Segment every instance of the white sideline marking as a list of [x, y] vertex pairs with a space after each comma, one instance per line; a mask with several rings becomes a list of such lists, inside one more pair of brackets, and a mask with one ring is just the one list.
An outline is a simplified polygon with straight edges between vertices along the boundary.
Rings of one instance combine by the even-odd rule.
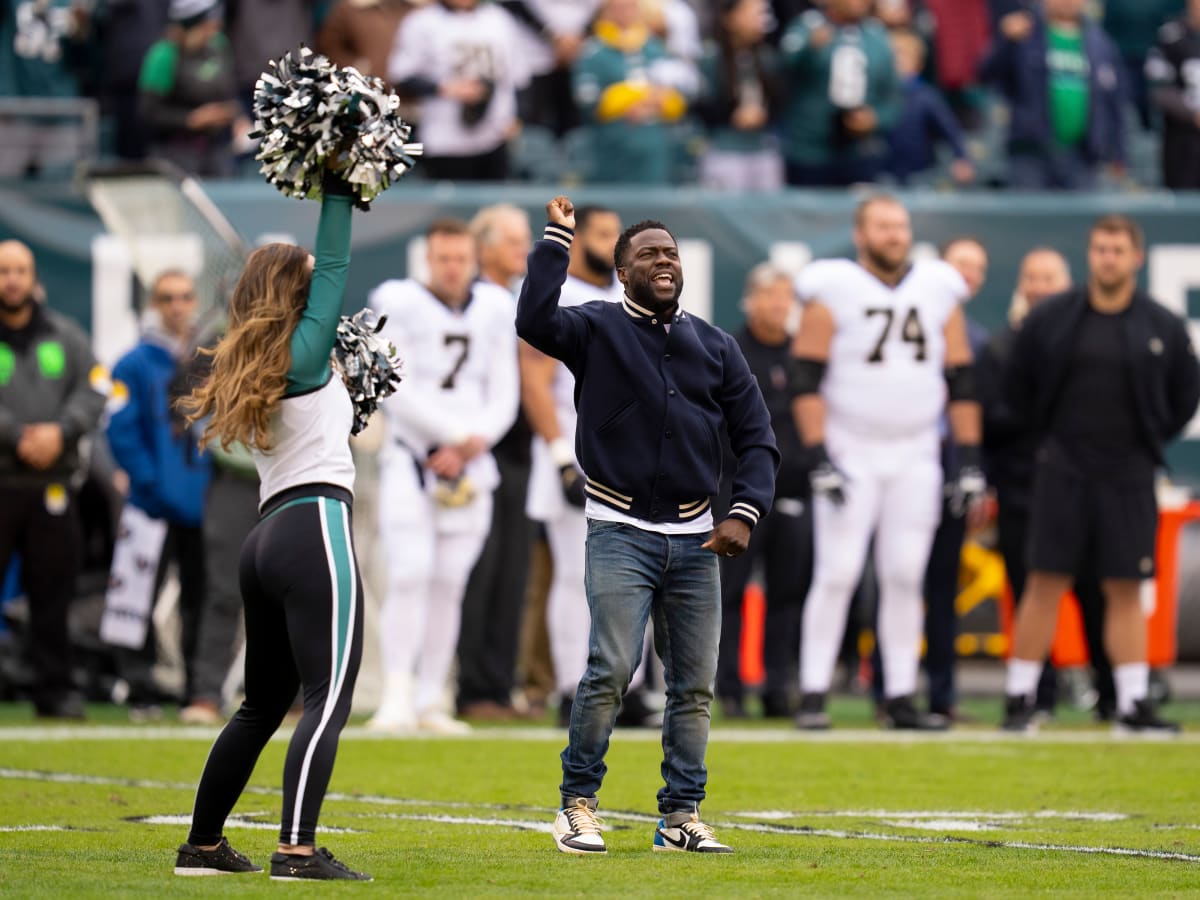
[[[1135, 848], [1088, 846], [979, 839], [950, 835], [918, 835], [819, 828], [762, 822], [712, 821], [715, 828], [777, 835], [924, 844], [962, 844], [1002, 849], [1016, 849], [1142, 858], [1200, 863], [1200, 855]], [[0, 768], [0, 779], [180, 790], [195, 790], [191, 783], [163, 782], [69, 773]], [[334, 793], [326, 796], [327, 800], [383, 805], [416, 805], [429, 807], [486, 809], [529, 812], [548, 817], [550, 810], [546, 807], [429, 800]], [[406, 819], [453, 824], [514, 828], [541, 832], [548, 829], [548, 819], [534, 820], [418, 813], [377, 815], [358, 813], [362, 817]], [[602, 817], [640, 822], [655, 822], [657, 817], [640, 813], [604, 809]], [[1044, 811], [1028, 813], [1029, 818], [1046, 818], [1056, 814], [1065, 818], [1120, 814], [1064, 813]], [[282, 792], [276, 788], [247, 786], [246, 793], [279, 796]], [[779, 818], [782, 811], [764, 811], [756, 815], [765, 818]], [[963, 831], [963, 821], [948, 822], [948, 830]], [[187, 824], [191, 817], [175, 816], [170, 824]], [[823, 813], [787, 813], [787, 817], [802, 818]], [[963, 813], [947, 812], [936, 815], [948, 819]], [[918, 811], [913, 816], [929, 815]], [[246, 827], [262, 827], [255, 823]]]
[[0, 833], [29, 832], [57, 832], [75, 830], [68, 826], [46, 825], [28, 824], [30, 825], [20, 825], [0, 826]]
[[994, 831], [1001, 829], [1000, 824], [970, 819], [963, 819], [925, 819], [885, 820], [881, 823], [890, 827], [936, 831], [973, 832]]
[[794, 811], [774, 810], [752, 811], [734, 811], [727, 814], [734, 816], [765, 820], [823, 817], [858, 818], [886, 818], [891, 817], [911, 819], [935, 818], [940, 819], [965, 819], [1014, 820], [1037, 819], [1062, 819], [1078, 821], [1112, 822], [1126, 820], [1130, 816], [1122, 813], [1043, 810], [1034, 812], [1022, 812], [1018, 811], [996, 812], [980, 810], [974, 811], [936, 811], [868, 809], [864, 810], [814, 810]]
[[[190, 814], [160, 814], [155, 815], [136, 817], [124, 820], [129, 822], [138, 824], [184, 826], [190, 826], [192, 819]], [[244, 829], [278, 831], [280, 827], [278, 823], [259, 821], [239, 816], [230, 816], [225, 823], [225, 827]], [[321, 833], [346, 834], [362, 834], [360, 830], [322, 824], [320, 828]]]
[[[1084, 745], [1151, 741], [1200, 746], [1200, 729], [1167, 738], [1132, 735], [1115, 735], [1108, 729], [1062, 730], [1045, 729], [1035, 734], [1010, 733], [986, 729], [959, 729], [946, 732], [910, 732], [869, 729], [836, 729], [825, 732], [805, 732], [790, 728], [746, 729], [715, 727], [710, 732], [710, 745], [729, 744], [856, 744], [865, 745], [950, 744], [1057, 744]], [[0, 741], [61, 742], [135, 740], [194, 740], [211, 742], [221, 729], [216, 726], [130, 725], [93, 726], [30, 726], [0, 727]], [[341, 734], [341, 740], [390, 741], [478, 741], [501, 740], [509, 742], [562, 743], [566, 740], [566, 730], [546, 727], [482, 728], [461, 736], [415, 734], [399, 736], [369, 731], [363, 726], [349, 726]], [[662, 740], [659, 729], [618, 729], [612, 734], [615, 742], [657, 743]], [[278, 730], [270, 740], [282, 742], [290, 740], [293, 729], [289, 727]]]

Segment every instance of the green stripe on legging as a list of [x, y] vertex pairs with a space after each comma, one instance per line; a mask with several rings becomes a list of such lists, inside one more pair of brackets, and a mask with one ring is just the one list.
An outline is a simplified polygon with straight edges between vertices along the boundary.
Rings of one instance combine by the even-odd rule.
[[329, 687], [333, 691], [348, 661], [348, 638], [350, 611], [354, 602], [354, 570], [352, 553], [347, 541], [348, 530], [344, 504], [337, 500], [322, 498], [326, 514], [328, 543], [332, 551], [339, 602], [337, 610], [337, 658], [335, 662], [335, 680]]

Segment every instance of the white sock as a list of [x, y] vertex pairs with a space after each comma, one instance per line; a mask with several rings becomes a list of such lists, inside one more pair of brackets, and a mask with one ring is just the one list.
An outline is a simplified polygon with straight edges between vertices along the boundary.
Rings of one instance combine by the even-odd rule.
[[1113, 669], [1113, 673], [1117, 698], [1117, 713], [1122, 716], [1132, 713], [1136, 702], [1147, 698], [1149, 682], [1149, 665], [1145, 662], [1116, 665]]
[[1009, 660], [1006, 670], [1006, 681], [1005, 692], [1008, 697], [1018, 696], [1029, 698], [1035, 694], [1043, 666], [1042, 661], [1035, 661], [1025, 660], [1014, 657]]

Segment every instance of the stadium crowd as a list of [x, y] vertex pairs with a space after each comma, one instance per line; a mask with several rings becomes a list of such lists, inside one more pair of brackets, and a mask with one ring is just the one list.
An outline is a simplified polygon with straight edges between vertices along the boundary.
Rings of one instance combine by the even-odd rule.
[[[251, 95], [263, 61], [303, 42], [388, 80], [409, 104], [427, 154], [417, 171], [432, 179], [676, 183], [685, 180], [736, 191], [860, 184], [998, 184], [1077, 191], [1130, 178], [1131, 144], [1160, 129], [1162, 172], [1141, 179], [1186, 189], [1200, 179], [1200, 101], [1188, 79], [1200, 50], [1200, 4], [1065, 0], [828, 0], [824, 2], [556, 0], [406, 2], [402, 0], [177, 0], [10, 3], [0, 24], [0, 96], [96, 96], [111, 126], [111, 152], [123, 158], [162, 157], [207, 177], [252, 170]], [[1147, 695], [1144, 649], [1112, 639], [1110, 620], [1130, 602], [1111, 585], [1148, 576], [1145, 556], [1114, 572], [1079, 554], [1028, 561], [1042, 439], [1050, 432], [1071, 448], [1096, 437], [1026, 378], [1023, 409], [1010, 388], [1014, 366], [1031, 367], [1024, 317], [1073, 283], [1063, 257], [1051, 248], [1031, 248], [1014, 291], [1010, 328], [990, 337], [961, 312], [987, 279], [987, 246], [968, 235], [944, 245], [928, 295], [949, 298], [929, 332], [915, 306], [893, 330], [891, 314], [866, 363], [881, 364], [888, 337], [920, 355], [945, 353], [949, 402], [936, 372], [937, 438], [923, 462], [948, 488], [924, 521], [929, 545], [866, 544], [902, 499], [881, 500], [849, 561], [822, 562], [818, 507], [837, 508], [868, 479], [847, 463], [846, 432], [813, 437], [811, 404], [838, 344], [809, 340], [828, 286], [765, 263], [747, 273], [738, 344], [758, 382], [782, 457], [772, 510], [756, 526], [748, 553], [721, 561], [723, 621], [714, 694], [729, 718], [751, 711], [739, 668], [744, 588], [757, 575], [768, 598], [761, 711], [823, 729], [836, 656], [853, 681], [860, 669], [856, 624], [883, 632], [870, 667], [879, 719], [891, 728], [942, 729], [963, 718], [955, 686], [955, 596], [963, 538], [986, 519], [978, 496], [986, 473], [1014, 595], [1073, 585], [1088, 624], [1099, 718], [1164, 729]], [[502, 204], [481, 210], [470, 222], [440, 218], [426, 233], [426, 275], [381, 283], [370, 296], [408, 367], [401, 391], [385, 403], [371, 452], [380, 476], [373, 531], [386, 564], [375, 631], [384, 670], [373, 729], [459, 734], [469, 721], [556, 717], [565, 725], [589, 656], [583, 554], [588, 504], [633, 500], [588, 478], [576, 461], [574, 384], [568, 368], [517, 340], [512, 313], [533, 238], [523, 211]], [[238, 444], [201, 451], [174, 403], [206, 375], [195, 329], [197, 287], [184, 271], [162, 271], [149, 289], [141, 337], [107, 377], [81, 334], [40, 291], [33, 254], [11, 240], [0, 245], [0, 567], [8, 566], [5, 596], [25, 593], [24, 665], [0, 642], [0, 686], [51, 719], [83, 716], [82, 693], [128, 703], [132, 719], [156, 718], [164, 702], [179, 702], [183, 722], [219, 723], [237, 690], [240, 613], [237, 554], [258, 516], [259, 490], [250, 450]], [[1056, 387], [1086, 399], [1096, 384], [1130, 402], [1088, 410], [1118, 435], [1082, 475], [1065, 508], [1130, 456], [1145, 487], [1167, 441], [1195, 412], [1195, 360], [1179, 345], [1153, 347], [1172, 377], [1158, 394], [1163, 369], [1112, 378], [1116, 338], [1086, 317], [1094, 341], [1085, 357], [1054, 346], [1070, 362]], [[561, 304], [623, 297], [613, 266], [624, 224], [616, 209], [579, 208]], [[1086, 289], [1144, 310], [1130, 286], [1144, 258], [1141, 230], [1118, 216], [1091, 231]], [[1021, 656], [1008, 678], [1007, 727], [1051, 714], [1058, 695], [1035, 622], [1019, 629]], [[913, 241], [891, 200], [865, 204], [854, 223], [861, 269], [898, 252], [899, 292]], [[165, 685], [155, 605], [170, 567], [178, 573], [182, 683]], [[620, 725], [660, 725], [661, 680], [646, 650], [622, 702]], [[87, 648], [66, 627], [77, 575], [100, 570], [108, 587]], [[9, 174], [37, 174], [37, 124], [3, 155]], [[929, 700], [918, 712], [914, 667], [923, 633]], [[730, 511], [732, 464], [713, 510]], [[1077, 534], [1082, 549], [1123, 537]], [[925, 600], [898, 620], [899, 596]]]
[[0, 12], [0, 110], [8, 110], [0, 174], [31, 174], [72, 159], [69, 126], [46, 100], [82, 97], [97, 100], [103, 125], [100, 153], [127, 160], [159, 155], [203, 176], [253, 173], [252, 95], [264, 63], [304, 41], [340, 63], [388, 80], [405, 99], [427, 153], [421, 178], [698, 184], [725, 189], [771, 189], [781, 185], [834, 186], [866, 181], [952, 187], [969, 185], [1080, 190], [1092, 185], [1194, 187], [1200, 180], [1200, 110], [1192, 75], [1200, 48], [1200, 4], [1172, 0], [503, 0], [14, 0]]

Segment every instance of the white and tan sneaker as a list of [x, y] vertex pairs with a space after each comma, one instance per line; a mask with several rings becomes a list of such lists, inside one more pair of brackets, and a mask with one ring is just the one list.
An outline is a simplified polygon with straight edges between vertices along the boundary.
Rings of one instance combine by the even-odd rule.
[[572, 804], [559, 810], [554, 823], [553, 833], [556, 846], [561, 852], [579, 855], [605, 854], [607, 850], [596, 814], [597, 802], [595, 798], [576, 797]]

